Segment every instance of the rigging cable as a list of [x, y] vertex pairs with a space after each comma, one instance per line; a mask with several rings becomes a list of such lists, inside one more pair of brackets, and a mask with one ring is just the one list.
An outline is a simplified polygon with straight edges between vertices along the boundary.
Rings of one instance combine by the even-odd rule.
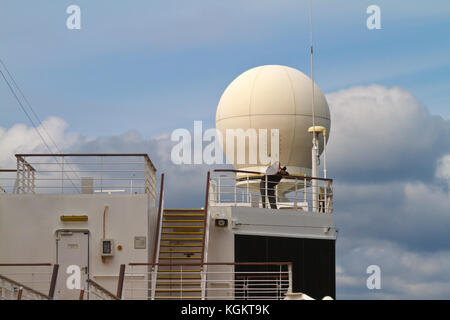
[[[13, 87], [7, 78], [2, 70], [0, 68], [0, 73], [19, 105], [21, 109], [29, 120], [40, 138], [45, 146], [58, 164], [58, 160], [52, 151], [50, 147], [39, 130], [29, 113], [27, 111], [22, 102], [19, 98]], [[17, 90], [22, 96], [24, 100], [27, 104], [33, 115], [35, 116], [41, 127], [47, 135], [59, 153], [62, 153], [54, 140], [46, 129], [45, 126], [36, 113], [18, 85], [17, 84], [12, 75], [9, 71], [2, 59], [0, 59], [0, 63], [8, 74]], [[65, 173], [66, 176], [79, 193], [81, 193], [77, 186], [73, 183], [72, 179]], [[59, 164], [61, 167], [62, 169], [62, 164]]]

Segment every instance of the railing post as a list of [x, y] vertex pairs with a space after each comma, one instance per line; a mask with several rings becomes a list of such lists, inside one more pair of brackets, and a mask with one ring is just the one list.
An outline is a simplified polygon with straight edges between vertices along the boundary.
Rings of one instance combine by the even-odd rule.
[[151, 275], [150, 273], [151, 281], [151, 288], [150, 299], [153, 300], [155, 299], [156, 293], [156, 286], [158, 269], [157, 266], [152, 266], [151, 269]]
[[[265, 175], [265, 200], [263, 205], [263, 209], [264, 208], [268, 207], [268, 177], [269, 176]], [[270, 200], [269, 203], [270, 205]]]
[[144, 164], [145, 172], [145, 184], [144, 193], [150, 193], [150, 176], [148, 160], [146, 158], [145, 160], [145, 166]]
[[[156, 234], [154, 242], [153, 254], [152, 261], [151, 272], [150, 277], [151, 275], [151, 291], [150, 295], [152, 300], [155, 298], [156, 284], [158, 270], [158, 266], [156, 264], [159, 259], [160, 242], [162, 229], [162, 216], [164, 208], [163, 209], [164, 201], [164, 182], [165, 176], [163, 172], [161, 175], [161, 181], [158, 208], [158, 214], [156, 228]], [[147, 297], [148, 300], [148, 294]]]
[[251, 202], [250, 201], [249, 186], [249, 179], [248, 174], [246, 178], [247, 182], [247, 203]]
[[329, 199], [326, 200], [327, 202], [328, 213], [332, 213], [333, 209], [333, 191], [332, 180], [329, 180], [328, 183], [329, 189], [331, 192], [331, 196], [330, 194]]
[[100, 163], [101, 161], [100, 170], [100, 189], [102, 193], [103, 190], [103, 156], [100, 156]]
[[206, 279], [205, 268], [204, 270], [205, 266], [206, 265], [202, 265], [201, 268], [201, 285], [202, 291], [201, 296], [202, 294], [201, 300], [205, 300], [206, 296]]
[[292, 263], [289, 263], [288, 266], [288, 276], [289, 282], [288, 293], [292, 293]]
[[34, 195], [35, 191], [35, 172], [33, 169], [32, 174], [32, 192]]
[[61, 157], [61, 193], [64, 193], [64, 164], [65, 158], [63, 157], [65, 156]]
[[17, 295], [17, 300], [21, 300], [22, 299], [23, 287], [19, 287], [18, 296]]
[[218, 180], [218, 203], [221, 203], [221, 176], [219, 173]]
[[117, 290], [117, 294], [115, 295], [121, 299], [122, 299], [123, 287], [125, 275], [125, 264], [121, 264], [120, 267], [118, 283]]
[[57, 281], [57, 277], [59, 268], [59, 264], [55, 264], [53, 267], [52, 275], [50, 285], [49, 292], [48, 296], [52, 299], [54, 298], [54, 295]]
[[19, 188], [21, 191], [21, 193], [25, 193], [24, 188], [24, 165], [21, 157], [20, 160], [20, 166], [19, 164], [20, 169], [19, 178]]

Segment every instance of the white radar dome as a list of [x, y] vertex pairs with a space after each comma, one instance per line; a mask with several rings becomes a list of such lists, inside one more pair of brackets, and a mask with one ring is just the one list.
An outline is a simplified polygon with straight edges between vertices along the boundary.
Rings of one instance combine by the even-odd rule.
[[[311, 159], [312, 135], [307, 129], [313, 125], [312, 112], [312, 82], [310, 78], [298, 70], [290, 67], [277, 65], [265, 65], [248, 70], [237, 77], [226, 89], [221, 97], [216, 114], [216, 128], [223, 134], [223, 148], [225, 153], [236, 169], [261, 172], [265, 172], [268, 164], [261, 164], [259, 157], [257, 163], [249, 163], [248, 154], [245, 163], [237, 165], [236, 156], [237, 143], [234, 143], [234, 153], [229, 155], [226, 150], [226, 129], [268, 129], [268, 154], [271, 150], [270, 139], [270, 129], [279, 129], [279, 161], [282, 166], [286, 166], [291, 175], [311, 175]], [[330, 129], [330, 113], [326, 98], [318, 86], [314, 84], [314, 100], [315, 126], [325, 126], [328, 140]], [[323, 152], [323, 137], [319, 144], [319, 153]], [[248, 139], [246, 144], [248, 149]], [[234, 155], [234, 159], [229, 158]]]

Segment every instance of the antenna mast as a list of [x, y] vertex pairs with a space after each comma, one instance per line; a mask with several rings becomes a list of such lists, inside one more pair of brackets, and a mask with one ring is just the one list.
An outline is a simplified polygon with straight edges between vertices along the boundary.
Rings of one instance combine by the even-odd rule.
[[311, 66], [311, 70], [312, 102], [311, 109], [312, 107], [312, 129], [311, 131], [313, 135], [312, 144], [312, 151], [311, 149], [312, 157], [312, 196], [312, 212], [318, 212], [319, 196], [319, 191], [317, 182], [316, 178], [318, 177], [319, 155], [318, 136], [319, 132], [316, 130], [315, 121], [315, 107], [314, 103], [315, 98], [314, 69], [314, 61], [313, 38], [313, 34], [312, 11], [312, 0], [310, 0], [309, 8], [310, 24], [310, 52]]
[[311, 76], [312, 82], [311, 80], [312, 86], [312, 117], [313, 127], [315, 127], [315, 114], [314, 101], [315, 97], [314, 90], [314, 60], [313, 39], [313, 32], [312, 11], [312, 0], [310, 0], [309, 10], [310, 22], [310, 54], [311, 72]]

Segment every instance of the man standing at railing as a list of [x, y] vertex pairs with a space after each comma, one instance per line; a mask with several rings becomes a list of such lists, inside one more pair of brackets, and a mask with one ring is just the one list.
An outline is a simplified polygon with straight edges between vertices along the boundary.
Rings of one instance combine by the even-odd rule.
[[271, 209], [277, 209], [275, 193], [275, 188], [279, 183], [284, 176], [288, 176], [290, 174], [286, 171], [286, 167], [281, 168], [279, 162], [277, 162], [268, 168], [265, 175], [261, 180], [260, 185], [260, 191], [262, 199], [262, 207], [265, 208], [266, 206], [266, 193], [270, 204]]

